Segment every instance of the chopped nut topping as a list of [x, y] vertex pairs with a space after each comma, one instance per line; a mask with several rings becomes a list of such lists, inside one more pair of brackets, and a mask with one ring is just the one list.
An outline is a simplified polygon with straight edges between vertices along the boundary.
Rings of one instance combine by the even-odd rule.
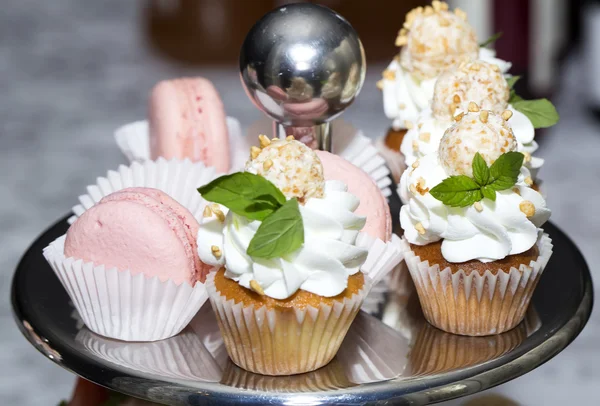
[[461, 19], [466, 21], [467, 20], [467, 16], [466, 12], [465, 12], [459, 8], [455, 8], [454, 11], [455, 15]]
[[418, 168], [420, 163], [419, 160], [417, 160], [410, 166], [414, 169]]
[[415, 195], [418, 193], [416, 188], [414, 184], [410, 184], [409, 189], [412, 194]]
[[422, 177], [420, 177], [417, 182], [417, 184], [416, 189], [419, 194], [424, 195], [429, 192], [429, 188], [426, 187], [426, 182], [424, 178]]
[[492, 69], [496, 72], [500, 72], [500, 67], [498, 65], [492, 64]]
[[419, 222], [415, 224], [415, 228], [419, 235], [424, 235], [426, 231], [422, 223]]
[[464, 115], [464, 112], [462, 112], [460, 113], [454, 117], [454, 120], [457, 122], [461, 121]]
[[411, 129], [415, 126], [414, 125], [411, 121], [407, 120], [405, 120], [404, 123], [405, 127], [410, 130]]
[[424, 142], [428, 143], [430, 140], [430, 136], [432, 135], [428, 132], [424, 132], [419, 134], [419, 139]]
[[[408, 41], [408, 39], [406, 35], [398, 35], [395, 41], [395, 46], [400, 47], [406, 45]], [[406, 27], [406, 24], [405, 25]]]
[[524, 162], [526, 163], [530, 162], [532, 157], [530, 153], [528, 152], [522, 152], [522, 153], [524, 156]]
[[419, 123], [418, 125], [418, 129], [421, 129], [423, 125], [423, 123]]
[[520, 195], [520, 189], [517, 187], [515, 187], [511, 190], [518, 195]]
[[489, 115], [489, 112], [486, 110], [482, 110], [480, 113], [480, 121], [483, 123], [487, 123]]
[[414, 140], [413, 139], [412, 145], [413, 151], [417, 151], [419, 150], [419, 146], [418, 141]]
[[470, 101], [468, 105], [468, 111], [471, 112], [479, 112], [480, 110], [479, 106], [474, 102]]
[[253, 146], [250, 149], [250, 153], [252, 161], [254, 159], [260, 154], [261, 150], [259, 147]]
[[209, 206], [206, 206], [203, 212], [203, 217], [208, 218], [206, 217], [211, 217], [213, 213]]
[[210, 207], [212, 211], [213, 212], [220, 222], [224, 222], [225, 218], [225, 216], [223, 212], [220, 208], [218, 204], [216, 204], [212, 203]]
[[395, 80], [396, 76], [396, 72], [388, 69], [387, 69], [383, 71], [383, 78], [387, 80]]
[[273, 165], [273, 161], [270, 159], [268, 159], [263, 163], [263, 167], [265, 171], [266, 170], [270, 169]]
[[263, 148], [269, 145], [270, 145], [271, 141], [266, 135], [262, 134], [258, 136], [258, 137], [261, 149], [262, 148]]
[[253, 279], [253, 280], [250, 281], [250, 286], [252, 290], [260, 295], [264, 295], [265, 294], [264, 291], [260, 285], [257, 281]]
[[527, 217], [531, 217], [535, 215], [535, 208], [534, 204], [530, 201], [526, 200], [523, 200], [519, 205], [519, 207], [520, 211], [524, 213]]
[[453, 97], [453, 102], [457, 104], [459, 104], [461, 101], [461, 99], [459, 95], [457, 94], [456, 93]]
[[534, 183], [531, 177], [529, 176], [525, 178], [524, 181], [527, 186], [531, 187], [533, 184]]
[[222, 256], [222, 254], [221, 250], [218, 246], [214, 245], [211, 246], [211, 251], [214, 256], [218, 259]]
[[376, 86], [379, 90], [383, 90], [384, 85], [383, 84], [383, 80], [379, 80], [378, 82], [377, 80]]
[[291, 141], [295, 139], [293, 135], [288, 135], [286, 138], [287, 141]]
[[400, 110], [404, 110], [406, 108], [406, 104], [404, 103], [399, 103], [399, 105], [398, 106]]
[[483, 207], [481, 203], [479, 202], [475, 202], [474, 204], [474, 208], [479, 212], [482, 212], [483, 211]]
[[501, 115], [502, 118], [506, 121], [507, 121], [511, 118], [513, 114], [512, 111], [508, 110], [505, 110]]

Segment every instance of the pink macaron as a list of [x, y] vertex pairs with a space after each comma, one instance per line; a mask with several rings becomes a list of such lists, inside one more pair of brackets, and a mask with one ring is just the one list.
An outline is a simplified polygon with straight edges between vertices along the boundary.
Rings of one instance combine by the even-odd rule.
[[208, 166], [214, 166], [218, 171], [223, 173], [229, 171], [230, 167], [229, 139], [226, 116], [221, 99], [212, 83], [206, 79], [198, 77], [176, 79], [159, 82], [153, 89], [150, 96], [148, 118], [149, 116], [150, 147], [152, 160], [162, 156], [167, 159], [176, 158], [181, 159], [188, 158], [193, 161], [202, 161]]
[[386, 242], [391, 239], [392, 231], [392, 227], [391, 216], [388, 203], [377, 185], [369, 175], [362, 170], [343, 158], [333, 154], [323, 151], [315, 151], [319, 157], [323, 165], [324, 175], [326, 180], [338, 180], [344, 182], [348, 187], [348, 191], [359, 198], [360, 204], [355, 213], [366, 217], [366, 223], [362, 231], [375, 238], [378, 238]]
[[196, 239], [200, 224], [188, 210], [165, 193], [157, 189], [147, 188], [127, 188], [104, 197], [100, 202], [85, 212], [68, 230], [64, 247], [65, 256], [79, 259], [99, 265], [103, 265], [108, 269], [115, 267], [120, 270], [129, 270], [134, 274], [143, 273], [149, 277], [157, 276], [162, 282], [170, 279], [177, 284], [184, 282], [194, 285], [198, 281], [203, 282], [211, 268], [199, 260]]

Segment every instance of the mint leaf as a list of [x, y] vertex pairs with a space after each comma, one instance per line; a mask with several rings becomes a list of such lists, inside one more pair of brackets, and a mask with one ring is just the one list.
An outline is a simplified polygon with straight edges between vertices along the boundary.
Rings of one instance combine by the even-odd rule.
[[518, 152], [512, 151], [503, 154], [491, 165], [490, 170], [491, 179], [487, 186], [494, 190], [498, 191], [511, 188], [517, 181], [518, 176], [520, 172], [520, 169], [523, 163], [524, 155]]
[[498, 32], [496, 33], [490, 37], [485, 41], [479, 44], [480, 47], [485, 47], [493, 43], [499, 39], [503, 34], [503, 32]]
[[490, 172], [486, 162], [481, 155], [477, 152], [474, 157], [472, 163], [472, 167], [474, 179], [479, 185], [479, 186], [483, 186], [487, 185], [490, 177]]
[[497, 200], [496, 199], [496, 192], [492, 187], [488, 186], [483, 186], [482, 188], [481, 186], [481, 191], [484, 198], [487, 198], [493, 201]]
[[522, 76], [514, 75], [507, 78], [506, 79], [509, 89], [513, 89], [515, 84], [521, 77]]
[[436, 199], [441, 201], [446, 205], [453, 207], [466, 207], [482, 199], [482, 193], [476, 181], [464, 175], [460, 175], [447, 178], [430, 190], [430, 194]]
[[535, 128], [544, 128], [549, 127], [557, 123], [559, 119], [559, 116], [553, 104], [549, 100], [545, 99], [529, 100], [518, 100], [511, 103], [513, 108], [527, 116]]
[[268, 216], [273, 213], [286, 202], [286, 198], [280, 190], [268, 180], [260, 176], [247, 172], [241, 172], [219, 177], [208, 184], [197, 189], [202, 196], [206, 200], [224, 205], [236, 214], [243, 216], [251, 220], [263, 220]]
[[253, 257], [269, 259], [283, 256], [293, 252], [302, 246], [304, 242], [304, 230], [302, 218], [299, 208], [298, 202], [295, 198], [288, 201], [273, 213], [264, 219], [248, 246], [247, 250], [247, 254]]

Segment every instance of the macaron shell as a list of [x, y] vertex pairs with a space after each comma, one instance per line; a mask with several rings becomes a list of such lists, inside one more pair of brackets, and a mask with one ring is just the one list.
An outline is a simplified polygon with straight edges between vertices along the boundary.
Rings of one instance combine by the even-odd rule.
[[355, 213], [366, 217], [366, 223], [362, 231], [373, 237], [386, 241], [391, 240], [392, 229], [391, 214], [386, 200], [379, 188], [369, 175], [362, 170], [343, 158], [325, 151], [315, 151], [319, 157], [323, 165], [324, 175], [326, 180], [338, 180], [344, 182], [348, 187], [348, 191], [359, 198], [360, 204]]
[[213, 166], [220, 172], [227, 172], [230, 168], [229, 139], [224, 108], [219, 95], [211, 82], [203, 78], [183, 78], [159, 82], [151, 92], [148, 112], [150, 133], [151, 158], [155, 159], [161, 156], [167, 159], [176, 158], [181, 159], [188, 158], [194, 161], [201, 161], [209, 166]]
[[166, 221], [152, 209], [136, 202], [124, 200], [114, 200], [98, 204], [86, 211], [68, 230], [65, 245], [65, 256], [105, 265], [107, 269], [115, 267], [120, 270], [129, 270], [134, 274], [143, 273], [149, 277], [157, 276], [161, 281], [172, 280], [177, 284], [184, 282], [195, 284], [194, 270], [190, 268], [190, 261], [180, 238]]
[[116, 200], [128, 200], [143, 204], [159, 213], [169, 224], [173, 230], [180, 238], [195, 272], [195, 278], [203, 283], [212, 266], [203, 263], [197, 254], [197, 236], [200, 225], [192, 213], [163, 191], [153, 188], [134, 187], [121, 190], [105, 197], [101, 202]]

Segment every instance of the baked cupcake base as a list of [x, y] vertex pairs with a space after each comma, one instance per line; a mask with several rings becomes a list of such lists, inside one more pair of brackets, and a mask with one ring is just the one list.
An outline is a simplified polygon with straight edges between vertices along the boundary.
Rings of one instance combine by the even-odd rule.
[[223, 269], [208, 275], [206, 284], [210, 300], [229, 355], [235, 364], [248, 371], [265, 375], [291, 375], [313, 371], [329, 363], [337, 352], [369, 289], [369, 280], [359, 273], [349, 278], [348, 287], [344, 293], [333, 298], [325, 298], [302, 291], [285, 300], [277, 300], [257, 294], [242, 287], [235, 281], [225, 278]]
[[440, 265], [420, 258], [411, 248], [410, 244], [403, 238], [402, 243], [406, 264], [416, 287], [425, 318], [433, 325], [447, 332], [464, 335], [475, 336], [498, 334], [510, 330], [522, 321], [537, 283], [552, 253], [551, 238], [546, 234], [542, 234], [537, 243], [538, 254], [536, 259], [504, 270], [492, 267], [499, 266], [494, 262], [485, 264], [485, 270], [471, 269], [465, 270], [460, 268], [453, 270], [449, 267], [440, 270]]
[[402, 174], [406, 168], [405, 159], [404, 155], [400, 151], [400, 146], [407, 131], [406, 129], [395, 130], [391, 127], [385, 136], [378, 139], [375, 143], [377, 149], [386, 162], [387, 165], [391, 172], [394, 182], [398, 184]]

